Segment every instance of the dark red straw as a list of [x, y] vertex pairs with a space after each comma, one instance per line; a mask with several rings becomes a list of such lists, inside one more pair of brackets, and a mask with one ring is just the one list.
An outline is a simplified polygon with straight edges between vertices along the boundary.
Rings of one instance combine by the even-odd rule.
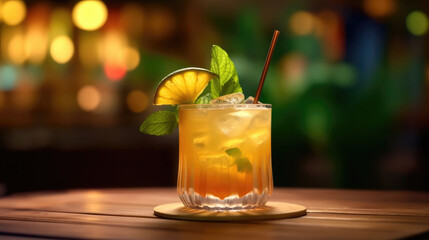
[[258, 103], [258, 101], [266, 76], [270, 62], [278, 37], [280, 32], [277, 30], [275, 30], [273, 35], [269, 50], [266, 58], [264, 67], [259, 84], [259, 86], [253, 102], [254, 104]]

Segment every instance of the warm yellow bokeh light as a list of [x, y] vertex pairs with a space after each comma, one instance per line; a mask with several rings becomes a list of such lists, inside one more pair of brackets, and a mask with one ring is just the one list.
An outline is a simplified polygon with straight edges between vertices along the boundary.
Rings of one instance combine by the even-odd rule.
[[140, 61], [140, 55], [137, 49], [130, 47], [126, 47], [124, 50], [124, 57], [127, 69], [129, 71], [133, 70], [139, 65]]
[[69, 61], [72, 57], [74, 53], [74, 47], [73, 43], [69, 37], [65, 36], [59, 36], [52, 41], [50, 48], [50, 53], [52, 58], [58, 63], [63, 64]]
[[126, 100], [128, 108], [133, 112], [138, 113], [142, 112], [147, 108], [148, 104], [149, 101], [147, 96], [144, 92], [136, 90], [133, 91], [128, 94], [128, 95]]
[[313, 32], [313, 31], [315, 27], [315, 20], [313, 15], [308, 12], [302, 11], [298, 11], [292, 15], [290, 19], [289, 26], [292, 32], [297, 35], [307, 35]]
[[106, 63], [118, 65], [125, 65], [124, 54], [124, 50], [127, 45], [127, 39], [123, 32], [113, 30], [111, 31], [107, 31], [101, 39], [99, 44], [97, 45], [97, 49], [99, 60], [101, 64], [106, 64]]
[[80, 108], [86, 111], [92, 111], [96, 109], [99, 105], [100, 104], [101, 96], [99, 91], [96, 87], [92, 86], [86, 86], [81, 88], [78, 92], [77, 97], [77, 102]]
[[95, 30], [103, 26], [107, 19], [108, 13], [106, 6], [102, 1], [94, 1], [89, 0], [85, 1], [81, 1], [77, 3], [73, 9], [72, 14], [72, 18], [74, 23], [78, 28], [89, 31]]
[[48, 41], [46, 30], [41, 27], [41, 26], [36, 25], [29, 27], [29, 28], [25, 38], [25, 54], [28, 61], [32, 63], [39, 64], [45, 59], [47, 51]]
[[4, 23], [11, 26], [16, 25], [22, 22], [24, 19], [26, 15], [26, 7], [24, 2], [20, 0], [9, 0], [11, 1], [6, 1], [2, 3], [1, 9], [1, 15]]
[[15, 63], [16, 64], [22, 64], [26, 60], [25, 49], [25, 40], [23, 34], [15, 34], [17, 35], [13, 36], [9, 42], [7, 50], [8, 50], [8, 56], [11, 62]]

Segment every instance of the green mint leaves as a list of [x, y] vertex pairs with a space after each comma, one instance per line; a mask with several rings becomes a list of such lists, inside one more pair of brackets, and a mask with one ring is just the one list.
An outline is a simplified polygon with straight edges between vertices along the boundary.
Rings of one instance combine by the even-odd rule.
[[240, 92], [241, 93], [243, 92], [241, 87], [239, 81], [235, 66], [232, 61], [224, 50], [217, 45], [213, 45], [212, 50], [211, 58], [210, 71], [218, 75], [219, 77], [212, 80], [197, 100], [196, 103], [199, 104], [207, 104], [211, 100], [224, 95]]
[[212, 50], [211, 58], [210, 71], [218, 75], [220, 77], [211, 81], [211, 96], [213, 99], [223, 95], [239, 92], [243, 93], [239, 81], [238, 76], [234, 65], [232, 61], [224, 50], [217, 45], [213, 45]]
[[171, 134], [177, 126], [178, 124], [177, 109], [175, 112], [171, 111], [158, 111], [153, 113], [141, 124], [140, 128], [140, 132], [145, 133], [151, 135], [159, 136], [164, 135]]
[[228, 155], [234, 159], [234, 164], [238, 165], [237, 166], [237, 171], [240, 172], [251, 172], [252, 170], [252, 165], [250, 161], [247, 157], [243, 157], [242, 154], [241, 150], [238, 148], [231, 148], [224, 151], [228, 154]]
[[242, 156], [241, 150], [238, 148], [231, 148], [224, 151], [230, 156], [234, 158], [241, 158]]
[[[208, 104], [211, 100], [219, 97], [225, 95], [238, 92], [242, 93], [243, 92], [239, 82], [238, 76], [234, 65], [228, 55], [223, 49], [216, 45], [213, 45], [212, 49], [211, 58], [210, 71], [218, 75], [220, 77], [212, 79], [205, 89], [200, 95], [195, 102], [197, 104]], [[160, 111], [152, 113], [142, 124], [140, 127], [140, 132], [157, 136], [171, 134], [178, 125], [178, 112], [177, 108], [173, 111]], [[242, 163], [242, 164], [246, 169], [247, 163]], [[240, 159], [236, 161], [238, 163], [243, 160]], [[251, 165], [249, 161], [250, 167], [251, 169]]]

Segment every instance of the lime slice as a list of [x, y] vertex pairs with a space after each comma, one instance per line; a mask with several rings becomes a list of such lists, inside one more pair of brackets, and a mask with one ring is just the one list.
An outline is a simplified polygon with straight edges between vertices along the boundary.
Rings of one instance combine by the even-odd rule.
[[170, 105], [189, 104], [194, 103], [197, 98], [203, 91], [206, 87], [211, 79], [212, 79], [218, 76], [206, 69], [200, 68], [184, 68], [171, 73], [164, 78], [160, 83], [157, 88], [154, 98], [153, 103], [155, 105]]

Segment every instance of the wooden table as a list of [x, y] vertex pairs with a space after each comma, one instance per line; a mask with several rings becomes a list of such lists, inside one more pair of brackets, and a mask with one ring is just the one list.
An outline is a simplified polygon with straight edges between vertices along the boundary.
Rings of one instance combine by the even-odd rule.
[[285, 189], [275, 188], [272, 200], [301, 204], [309, 209], [306, 217], [268, 221], [230, 223], [226, 222], [199, 222], [162, 219], [153, 215], [153, 206], [179, 201], [174, 188], [148, 188], [143, 189], [77, 190], [54, 192], [19, 194], [0, 199], [0, 239], [39, 239], [43, 238], [56, 239], [267, 239], [389, 239], [408, 238], [429, 239], [429, 193], [397, 191], [368, 191], [313, 189]]

